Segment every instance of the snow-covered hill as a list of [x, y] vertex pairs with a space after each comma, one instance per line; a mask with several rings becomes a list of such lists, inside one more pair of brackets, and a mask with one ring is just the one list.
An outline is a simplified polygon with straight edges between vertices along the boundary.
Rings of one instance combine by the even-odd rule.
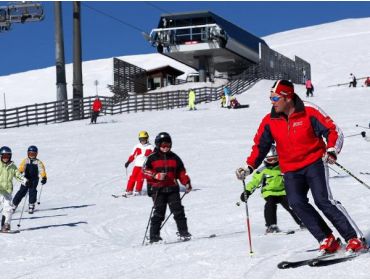
[[[100, 117], [97, 125], [88, 125], [86, 120], [60, 124], [41, 125], [1, 131], [1, 144], [13, 148], [13, 157], [17, 165], [25, 155], [27, 147], [32, 144], [39, 147], [39, 157], [45, 162], [49, 179], [42, 191], [41, 203], [34, 215], [24, 214], [21, 224], [22, 233], [14, 235], [0, 235], [3, 250], [0, 268], [2, 278], [247, 278], [302, 278], [306, 279], [337, 278], [368, 278], [369, 254], [352, 261], [322, 268], [303, 267], [292, 270], [280, 270], [275, 266], [282, 260], [304, 257], [316, 253], [304, 251], [317, 248], [317, 241], [306, 231], [300, 231], [292, 235], [264, 236], [263, 200], [257, 192], [249, 199], [249, 213], [252, 230], [253, 257], [249, 256], [248, 241], [245, 223], [245, 207], [236, 205], [243, 187], [235, 177], [234, 170], [242, 164], [250, 150], [254, 134], [262, 117], [270, 110], [269, 93], [273, 81], [260, 81], [246, 93], [238, 97], [241, 104], [251, 104], [249, 109], [232, 110], [220, 109], [218, 102], [198, 105], [198, 111], [188, 111], [183, 108], [167, 111], [159, 111]], [[148, 130], [151, 142], [157, 133], [167, 130], [173, 137], [173, 149], [183, 160], [196, 190], [183, 198], [190, 231], [195, 238], [191, 242], [163, 245], [141, 246], [152, 203], [147, 196], [114, 199], [111, 193], [121, 193], [126, 186], [127, 178], [123, 165], [136, 142], [139, 130]], [[285, 50], [307, 59], [313, 66], [313, 82], [317, 81], [314, 97], [309, 99], [330, 114], [347, 135], [369, 130], [357, 128], [356, 124], [368, 126], [369, 120], [370, 88], [351, 88], [343, 87], [327, 88], [326, 85], [346, 78], [348, 73], [341, 70], [346, 64], [348, 68], [364, 54], [358, 52], [367, 41], [362, 37], [353, 37], [356, 42], [352, 48], [338, 49], [340, 43], [319, 45], [320, 40], [314, 41], [312, 45], [291, 44], [306, 40], [307, 28], [267, 37], [277, 45], [291, 43]], [[343, 177], [332, 172], [330, 181], [334, 197], [342, 203], [370, 241], [369, 209], [370, 191], [339, 169], [334, 167]], [[370, 143], [359, 136], [345, 139], [344, 147], [338, 161], [357, 176], [369, 184], [370, 177], [359, 172], [370, 172]], [[335, 34], [347, 35], [353, 30], [346, 25], [356, 25], [356, 19], [311, 28], [319, 39]], [[278, 224], [283, 229], [295, 229], [296, 225], [286, 211], [278, 208]], [[38, 77], [34, 72], [19, 74], [38, 82], [22, 84], [23, 90], [41, 83], [49, 69], [43, 69]], [[176, 228], [172, 218], [162, 230], [162, 237], [168, 241], [176, 240]], [[361, 60], [352, 71], [365, 74], [370, 68], [366, 60]], [[334, 52], [338, 52], [338, 59], [329, 59], [327, 68], [319, 65]], [[13, 228], [17, 228], [21, 210], [21, 206], [14, 215]], [[92, 61], [83, 65], [86, 71], [97, 66]], [[296, 91], [305, 100], [304, 87], [297, 86]], [[216, 239], [200, 238], [216, 233]], [[20, 80], [8, 83], [16, 87]]]

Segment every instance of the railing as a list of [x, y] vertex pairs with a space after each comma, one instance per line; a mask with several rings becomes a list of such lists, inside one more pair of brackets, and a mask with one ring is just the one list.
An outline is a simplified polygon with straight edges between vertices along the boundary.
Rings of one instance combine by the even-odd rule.
[[[81, 99], [71, 99], [64, 101], [58, 101], [0, 110], [0, 128], [4, 129], [18, 127], [42, 124], [56, 123], [84, 119], [90, 118], [92, 105], [96, 97], [92, 96]], [[112, 115], [142, 111], [165, 110], [188, 106], [188, 90], [177, 90], [168, 92], [150, 93], [129, 95], [125, 100], [117, 102], [111, 97], [99, 97], [103, 105], [102, 115]], [[195, 89], [196, 97], [196, 103], [211, 102], [220, 99], [223, 94], [223, 86], [217, 87], [207, 87]], [[240, 79], [234, 80], [228, 83], [233, 95], [242, 93], [249, 88], [259, 79], [254, 76], [247, 79]]]

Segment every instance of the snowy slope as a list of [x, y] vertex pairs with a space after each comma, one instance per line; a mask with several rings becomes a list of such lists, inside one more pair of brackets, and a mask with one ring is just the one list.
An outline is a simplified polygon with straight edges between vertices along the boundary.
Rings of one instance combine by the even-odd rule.
[[[19, 163], [29, 145], [33, 144], [39, 147], [39, 156], [45, 162], [49, 179], [42, 192], [41, 203], [34, 215], [24, 214], [21, 224], [22, 233], [15, 235], [0, 235], [0, 241], [4, 249], [0, 269], [2, 278], [256, 278], [301, 278], [305, 279], [350, 278], [368, 278], [369, 254], [353, 261], [323, 268], [302, 267], [292, 270], [278, 270], [275, 265], [283, 259], [304, 257], [310, 255], [306, 250], [317, 248], [317, 242], [307, 231], [285, 236], [264, 236], [263, 200], [257, 192], [249, 199], [249, 208], [254, 256], [250, 258], [245, 223], [245, 208], [236, 206], [243, 185], [235, 179], [234, 170], [242, 164], [250, 150], [254, 134], [261, 119], [270, 109], [268, 98], [272, 81], [260, 81], [252, 89], [238, 97], [241, 104], [250, 104], [250, 108], [238, 110], [220, 109], [218, 102], [199, 105], [197, 111], [189, 112], [184, 108], [173, 110], [100, 117], [97, 125], [87, 125], [87, 120], [68, 123], [36, 126], [1, 131], [1, 145], [9, 145], [13, 150], [15, 163]], [[159, 131], [168, 131], [173, 137], [173, 149], [183, 160], [196, 190], [185, 197], [183, 201], [188, 219], [189, 230], [195, 239], [186, 243], [148, 246], [141, 245], [152, 204], [148, 196], [115, 199], [110, 194], [122, 192], [128, 180], [123, 165], [137, 140], [138, 130], [148, 130], [152, 141]], [[339, 60], [330, 60], [329, 70], [319, 66], [320, 58], [313, 55], [314, 48], [305, 48], [298, 44], [286, 49], [304, 58], [312, 55], [313, 73], [316, 83], [315, 97], [310, 100], [323, 108], [334, 119], [347, 135], [360, 132], [365, 129], [356, 128], [355, 124], [368, 125], [370, 118], [368, 107], [370, 103], [370, 89], [361, 87], [354, 89], [345, 87], [327, 88], [326, 82], [337, 83], [335, 79], [330, 80], [331, 74], [341, 75], [341, 71], [335, 72], [344, 62]], [[334, 197], [342, 203], [370, 241], [369, 209], [370, 191], [349, 176], [330, 180]], [[370, 176], [359, 175], [360, 170], [369, 172], [370, 143], [360, 136], [347, 138], [338, 161], [370, 185]], [[287, 212], [279, 207], [278, 212], [278, 225], [284, 229], [293, 229], [297, 227]], [[162, 230], [162, 237], [168, 241], [176, 240], [176, 228], [172, 218]], [[299, 40], [298, 34], [304, 34], [300, 29], [281, 34], [281, 44], [289, 42], [290, 36]], [[339, 56], [348, 60], [348, 66], [361, 55], [348, 56], [349, 49], [343, 49]], [[327, 25], [333, 30], [343, 30], [343, 25], [356, 23], [349, 21]], [[320, 53], [330, 54], [338, 49], [323, 44]], [[367, 73], [369, 68], [366, 62], [357, 65], [359, 73]], [[17, 228], [21, 209], [14, 214], [13, 228]], [[48, 69], [32, 77], [41, 82]], [[323, 38], [327, 35], [325, 26], [315, 32]], [[304, 99], [304, 87], [297, 86], [296, 92]], [[216, 233], [216, 239], [196, 239]], [[357, 45], [360, 49], [364, 41], [358, 38]], [[276, 34], [275, 43], [280, 43]], [[334, 167], [340, 174], [346, 174]]]

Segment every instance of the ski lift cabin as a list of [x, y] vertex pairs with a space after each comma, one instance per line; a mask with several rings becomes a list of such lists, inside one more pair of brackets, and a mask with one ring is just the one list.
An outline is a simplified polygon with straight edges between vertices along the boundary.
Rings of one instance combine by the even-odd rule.
[[260, 57], [259, 51], [260, 44], [267, 45], [264, 40], [257, 37], [213, 13], [208, 11], [201, 11], [197, 12], [192, 12], [161, 15], [159, 22], [158, 27], [152, 30], [148, 39], [156, 47], [158, 52], [170, 57], [199, 70], [199, 82], [206, 82], [207, 75], [212, 81], [216, 71], [230, 75], [236, 75], [246, 69], [251, 65], [258, 64]]

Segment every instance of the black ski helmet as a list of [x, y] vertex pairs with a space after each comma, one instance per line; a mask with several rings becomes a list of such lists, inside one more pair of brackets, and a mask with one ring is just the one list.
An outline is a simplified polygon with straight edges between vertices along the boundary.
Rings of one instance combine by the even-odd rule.
[[166, 132], [162, 132], [158, 134], [155, 139], [155, 145], [158, 150], [159, 148], [161, 143], [166, 142], [166, 143], [170, 143], [172, 147], [172, 140], [170, 135]]
[[10, 155], [10, 159], [11, 161], [12, 153], [12, 152], [10, 148], [6, 146], [4, 146], [0, 148], [1, 161], [3, 157], [3, 155], [8, 154], [6, 155]]
[[29, 145], [27, 152], [33, 152], [38, 153], [38, 148], [36, 146], [32, 145], [30, 147]]

